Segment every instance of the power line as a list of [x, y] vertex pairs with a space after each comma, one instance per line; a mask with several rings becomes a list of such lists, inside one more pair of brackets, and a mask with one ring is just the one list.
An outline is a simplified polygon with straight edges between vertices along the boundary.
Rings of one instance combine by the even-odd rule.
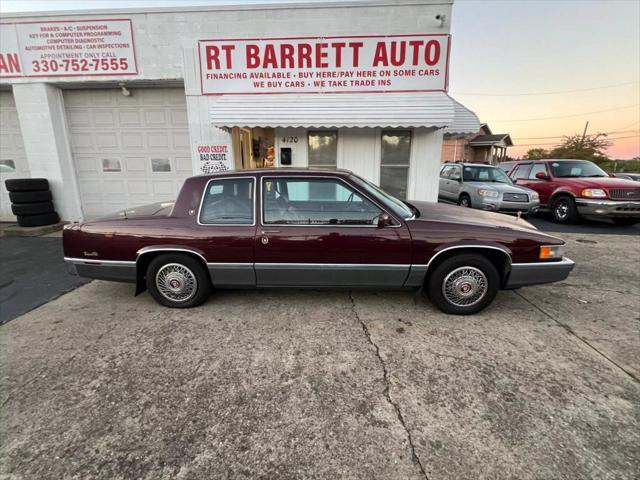
[[[556, 145], [559, 143], [557, 142], [553, 142], [549, 143], [540, 143], [522, 144], [518, 144], [514, 145], [514, 147], [518, 147], [539, 146], [545, 146]], [[619, 140], [631, 138], [640, 138], [640, 135], [634, 135], [630, 136], [618, 137], [609, 138], [609, 140]]]
[[455, 93], [455, 95], [481, 96], [500, 97], [523, 96], [532, 96], [549, 95], [573, 93], [590, 91], [613, 88], [640, 83], [640, 81], [631, 81], [622, 83], [589, 88], [560, 91], [537, 92], [523, 93], [500, 94], [484, 93]]
[[596, 111], [586, 112], [574, 114], [565, 115], [561, 116], [541, 117], [537, 118], [517, 119], [498, 119], [486, 120], [485, 123], [492, 122], [518, 122], [535, 121], [539, 121], [553, 119], [558, 119], [583, 116], [586, 115], [590, 115], [607, 112], [622, 110], [632, 108], [640, 107], [640, 103], [631, 105]]
[[[562, 138], [569, 135], [563, 135], [554, 136], [538, 137], [512, 137], [513, 139], [526, 140], [530, 140], [551, 139], [555, 139]], [[609, 135], [627, 133], [636, 132], [640, 132], [640, 129], [636, 129], [634, 130], [623, 130], [619, 131], [601, 132], [597, 132], [600, 134]]]

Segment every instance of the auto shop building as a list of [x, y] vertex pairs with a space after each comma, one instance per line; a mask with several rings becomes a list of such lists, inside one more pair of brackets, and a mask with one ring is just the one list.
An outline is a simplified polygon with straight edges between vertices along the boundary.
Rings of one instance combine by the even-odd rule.
[[[360, 1], [109, 10], [5, 15], [0, 30], [0, 174], [1, 178], [44, 177], [50, 180], [56, 208], [63, 220], [77, 220], [107, 214], [124, 208], [174, 198], [184, 179], [194, 174], [229, 169], [294, 166], [350, 169], [400, 197], [436, 201], [443, 133], [479, 131], [478, 117], [447, 95], [451, 41], [449, 36], [452, 0], [371, 0]], [[0, 189], [0, 219], [12, 218], [4, 185]]]

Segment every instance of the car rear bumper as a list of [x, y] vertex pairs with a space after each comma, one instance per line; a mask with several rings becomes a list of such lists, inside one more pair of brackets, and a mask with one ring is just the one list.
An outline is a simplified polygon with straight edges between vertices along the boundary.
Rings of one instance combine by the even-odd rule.
[[566, 279], [576, 264], [568, 258], [564, 257], [561, 261], [549, 262], [519, 263], [515, 263], [511, 265], [511, 271], [505, 285], [505, 289], [509, 289], [518, 288], [524, 286], [548, 283], [561, 281]]
[[136, 261], [121, 261], [93, 260], [64, 257], [69, 273], [83, 277], [104, 280], [126, 282], [136, 282]]
[[576, 205], [579, 215], [595, 217], [626, 218], [640, 218], [640, 201], [627, 201], [605, 200], [583, 199], [577, 198]]

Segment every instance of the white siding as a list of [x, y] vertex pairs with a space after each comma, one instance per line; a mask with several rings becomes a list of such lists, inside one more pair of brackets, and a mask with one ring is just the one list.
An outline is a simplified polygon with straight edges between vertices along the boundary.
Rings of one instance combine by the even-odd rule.
[[0, 160], [11, 161], [15, 164], [16, 172], [8, 172], [0, 168], [0, 221], [15, 221], [15, 217], [12, 213], [10, 206], [10, 202], [8, 193], [5, 187], [5, 180], [13, 178], [29, 178], [30, 174], [23, 143], [17, 111], [12, 92], [3, 90], [0, 94]]

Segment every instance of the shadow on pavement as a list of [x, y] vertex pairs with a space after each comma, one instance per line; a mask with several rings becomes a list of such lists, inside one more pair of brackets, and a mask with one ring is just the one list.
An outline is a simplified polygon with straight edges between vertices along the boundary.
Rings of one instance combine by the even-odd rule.
[[540, 230], [547, 232], [570, 233], [597, 234], [624, 235], [640, 235], [640, 222], [630, 226], [619, 226], [607, 221], [597, 221], [582, 219], [577, 224], [558, 224], [553, 222], [549, 214], [537, 214], [526, 219]]

